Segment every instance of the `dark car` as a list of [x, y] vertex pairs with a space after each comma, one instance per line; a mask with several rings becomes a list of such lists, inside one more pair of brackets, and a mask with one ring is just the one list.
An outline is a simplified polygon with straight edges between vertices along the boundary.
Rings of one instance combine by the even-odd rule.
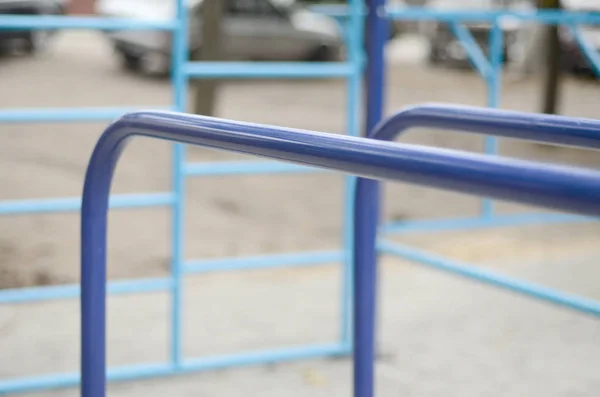
[[[446, 63], [455, 66], [470, 67], [470, 60], [462, 44], [454, 34], [448, 23], [435, 21], [428, 24], [427, 33], [430, 46], [428, 57], [431, 64]], [[527, 0], [435, 0], [428, 3], [429, 8], [440, 10], [450, 10], [481, 11], [501, 9], [518, 10], [532, 9], [532, 3]], [[504, 35], [504, 61], [510, 61], [512, 45], [516, 42], [518, 32], [523, 22], [515, 18], [505, 18], [499, 23]], [[484, 53], [488, 56], [490, 30], [492, 25], [486, 22], [469, 22], [460, 24], [467, 28]]]
[[[51, 38], [56, 31], [54, 30], [0, 30], [0, 50], [7, 51], [17, 48], [27, 53], [34, 53], [46, 48]], [[66, 13], [68, 0], [0, 0], [0, 14], [5, 15], [61, 15]]]
[[[569, 28], [561, 27], [560, 34], [561, 48], [562, 52], [561, 57], [562, 66], [565, 71], [575, 74], [594, 76], [595, 73], [592, 65], [585, 55], [579, 44]], [[600, 13], [600, 2], [597, 0], [562, 0], [564, 9], [571, 11], [583, 12]], [[580, 26], [581, 37], [592, 51], [596, 51], [600, 55], [600, 25], [589, 25], [587, 26]]]

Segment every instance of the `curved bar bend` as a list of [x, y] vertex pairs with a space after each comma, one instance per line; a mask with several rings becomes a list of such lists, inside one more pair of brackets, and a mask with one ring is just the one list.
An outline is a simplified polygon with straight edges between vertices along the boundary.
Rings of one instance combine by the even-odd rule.
[[[125, 115], [108, 127], [97, 143], [90, 160], [86, 175], [82, 203], [81, 239], [82, 381], [81, 392], [83, 397], [105, 397], [105, 385], [106, 315], [105, 310], [106, 288], [106, 241], [109, 192], [115, 166], [128, 139], [134, 136], [144, 136], [249, 154], [319, 167], [371, 178], [407, 182], [459, 192], [539, 205], [560, 210], [574, 210], [582, 214], [600, 215], [600, 173], [580, 169], [541, 165], [533, 163], [444, 150], [383, 142], [369, 139], [235, 122], [212, 118], [164, 112], [139, 112]], [[377, 223], [371, 214], [377, 214], [377, 200], [370, 205], [357, 205], [357, 224], [362, 221]], [[356, 251], [356, 267], [372, 266], [373, 242]], [[363, 233], [357, 228], [356, 239], [362, 243], [371, 238], [367, 227]], [[376, 198], [376, 190], [362, 190], [366, 197]]]

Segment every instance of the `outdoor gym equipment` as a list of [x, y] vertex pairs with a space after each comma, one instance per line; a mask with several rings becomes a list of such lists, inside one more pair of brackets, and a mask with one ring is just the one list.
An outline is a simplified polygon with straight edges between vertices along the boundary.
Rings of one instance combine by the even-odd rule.
[[[463, 193], [484, 196], [592, 216], [600, 216], [600, 172], [572, 167], [563, 167], [496, 157], [379, 141], [372, 139], [272, 127], [176, 113], [141, 112], [123, 116], [106, 130], [95, 147], [88, 166], [83, 193], [81, 225], [81, 305], [82, 397], [106, 397], [106, 278], [107, 222], [111, 181], [120, 155], [129, 139], [135, 136], [151, 137], [319, 167], [360, 176], [354, 193], [353, 258], [355, 298], [353, 302], [354, 397], [372, 397], [374, 385], [375, 320], [377, 287], [376, 238], [379, 215], [378, 180], [406, 182]], [[384, 122], [374, 134], [375, 138], [390, 140], [404, 127], [414, 125], [460, 124], [472, 132], [486, 132], [504, 136], [579, 146], [600, 148], [600, 129], [582, 127], [582, 120], [562, 119], [562, 128], [535, 127], [536, 115], [521, 115], [510, 117], [498, 113], [496, 117], [464, 118], [463, 113], [472, 114], [476, 111], [457, 108], [441, 119], [434, 116], [440, 107], [415, 108], [416, 117], [402, 113]], [[582, 301], [572, 306], [600, 317], [600, 303]], [[168, 370], [170, 363], [151, 369], [157, 375]]]
[[[355, 178], [346, 178], [344, 198], [344, 227], [342, 247], [331, 251], [307, 252], [209, 260], [184, 258], [185, 185], [188, 177], [264, 174], [292, 174], [314, 172], [314, 168], [281, 162], [186, 162], [185, 146], [176, 143], [173, 149], [171, 190], [165, 192], [112, 195], [110, 202], [111, 209], [169, 207], [172, 215], [171, 244], [171, 274], [168, 278], [132, 280], [108, 283], [107, 291], [112, 294], [168, 291], [171, 297], [170, 340], [170, 362], [164, 365], [111, 368], [109, 379], [133, 379], [137, 377], [313, 357], [346, 355], [352, 353], [351, 327], [352, 319], [350, 308], [353, 301], [352, 236]], [[0, 30], [29, 29], [163, 30], [172, 32], [172, 103], [164, 109], [185, 112], [189, 78], [251, 79], [260, 78], [339, 78], [346, 80], [346, 129], [349, 136], [365, 135], [375, 130], [383, 115], [385, 87], [384, 44], [388, 38], [387, 25], [388, 20], [435, 20], [449, 22], [486, 82], [488, 89], [487, 105], [494, 108], [499, 104], [503, 40], [499, 20], [510, 17], [550, 24], [566, 24], [577, 34], [579, 24], [600, 24], [600, 14], [549, 11], [530, 13], [501, 11], [469, 12], [458, 10], [435, 11], [424, 8], [386, 8], [383, 0], [349, 0], [348, 5], [338, 16], [342, 19], [348, 57], [345, 61], [328, 63], [276, 62], [187, 62], [188, 11], [183, 0], [173, 0], [178, 6], [174, 21], [149, 21], [87, 17], [24, 16], [0, 15]], [[338, 262], [343, 265], [343, 284], [340, 308], [340, 338], [328, 344], [312, 345], [194, 359], [190, 362], [183, 360], [181, 337], [181, 282], [184, 274], [216, 271], [285, 266], [298, 266]], [[381, 232], [396, 233], [521, 225], [528, 223], [586, 222], [588, 217], [561, 213], [495, 214], [492, 201], [484, 199], [481, 216], [476, 217], [393, 222], [382, 225]], [[380, 241], [378, 247], [381, 252], [396, 255], [455, 274], [489, 282], [557, 301], [583, 303], [578, 299], [546, 288], [482, 271], [471, 266], [401, 245]], [[113, 120], [121, 115], [140, 109], [79, 107], [67, 109], [0, 109], [0, 123], [45, 123]], [[79, 197], [13, 200], [0, 202], [0, 216], [79, 211], [82, 205]], [[12, 304], [79, 297], [79, 285], [56, 286], [0, 290], [0, 304]], [[72, 373], [0, 380], [0, 394], [73, 386], [79, 383], [79, 374]], [[461, 23], [486, 20], [491, 23], [489, 60]], [[480, 133], [509, 134], [512, 128], [509, 121], [521, 118], [518, 114], [506, 113], [481, 114], [482, 109], [462, 108], [465, 116], [474, 111], [474, 117], [490, 117], [507, 122], [494, 130], [476, 129]], [[561, 135], [563, 122], [573, 131], [587, 131], [583, 126], [579, 129], [569, 119], [527, 115]], [[445, 119], [434, 126], [461, 130], [468, 129], [462, 124], [448, 124], [443, 115], [455, 112], [452, 107], [439, 108], [431, 121]], [[599, 72], [600, 58], [584, 41], [580, 40], [585, 53]], [[407, 109], [408, 120], [423, 120], [419, 112], [433, 112], [425, 108]], [[498, 152], [495, 137], [486, 137], [485, 152], [491, 154]], [[582, 120], [590, 131], [599, 131], [596, 121]], [[366, 82], [366, 107], [362, 110], [363, 78]], [[523, 121], [521, 132], [532, 127]], [[367, 44], [366, 53], [361, 46], [365, 40]], [[370, 32], [364, 41], [363, 31]]]

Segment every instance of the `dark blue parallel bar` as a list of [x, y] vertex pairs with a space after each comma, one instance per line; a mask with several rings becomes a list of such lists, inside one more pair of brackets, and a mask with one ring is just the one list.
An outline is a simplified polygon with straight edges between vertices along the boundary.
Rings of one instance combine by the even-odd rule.
[[133, 108], [104, 108], [100, 107], [96, 108], [83, 107], [73, 108], [56, 108], [7, 109], [0, 110], [0, 124], [5, 123], [23, 123], [76, 122], [111, 121], [125, 114], [141, 110], [172, 110], [166, 107], [158, 108], [151, 106], [142, 108], [141, 107]]
[[570, 117], [466, 106], [437, 104], [427, 104], [416, 106], [408, 107], [394, 115], [377, 126], [376, 130], [372, 132], [371, 137], [382, 140], [391, 140], [400, 134], [405, 133], [408, 129], [417, 127], [421, 128], [425, 127], [495, 136], [578, 147], [589, 149], [600, 149], [600, 120], [580, 118], [575, 119]]
[[[123, 116], [109, 126], [99, 140], [92, 154], [86, 174], [82, 205], [81, 227], [82, 379], [82, 397], [105, 397], [106, 351], [106, 283], [107, 217], [110, 191], [114, 170], [120, 155], [128, 141], [135, 136], [151, 137], [252, 155], [333, 170], [361, 176], [357, 181], [355, 237], [355, 269], [375, 269], [375, 244], [371, 237], [375, 236], [378, 217], [378, 179], [408, 182], [467, 194], [478, 195], [589, 215], [600, 215], [600, 172], [570, 167], [562, 167], [461, 152], [387, 142], [370, 139], [229, 121], [215, 118], [163, 112], [140, 112]], [[362, 292], [357, 296], [355, 310], [356, 319], [365, 318], [365, 325], [355, 321], [355, 342], [366, 346], [355, 351], [356, 368], [364, 369], [365, 393], [361, 397], [372, 397], [372, 361], [359, 352], [372, 352], [374, 344], [374, 298], [376, 272], [372, 270], [365, 281], [357, 277], [354, 282], [362, 284], [357, 290]], [[420, 123], [404, 123], [397, 116], [392, 123], [384, 123], [381, 130], [386, 131], [386, 124], [415, 126]], [[580, 124], [578, 119], [571, 119], [573, 130]], [[386, 137], [392, 139], [398, 133], [397, 129]], [[533, 137], [527, 130], [523, 128], [522, 135]], [[462, 125], [470, 126], [474, 123], [462, 121]], [[547, 136], [540, 129], [537, 135]], [[416, 119], [423, 123], [428, 119]]]
[[[76, 197], [68, 198], [34, 199], [7, 201], [0, 201], [0, 215], [16, 215], [40, 213], [71, 212], [81, 210], [81, 198]], [[149, 193], [145, 194], [129, 194], [113, 195], [110, 200], [110, 208], [118, 209], [121, 208], [145, 208], [171, 205], [174, 201], [174, 195], [170, 193]]]
[[301, 62], [216, 62], [212, 61], [208, 62], [189, 62], [184, 67], [184, 72], [188, 77], [201, 78], [251, 79], [258, 78], [272, 79], [283, 78], [308, 79], [313, 78], [324, 78], [347, 77], [351, 76], [358, 71], [357, 66], [352, 63], [346, 62], [317, 62], [313, 63]]
[[4, 15], [0, 14], [0, 31], [5, 30], [55, 29], [111, 30], [173, 30], [177, 25], [176, 21], [156, 21], [137, 19], [111, 18], [102, 17], [68, 16], [42, 15]]

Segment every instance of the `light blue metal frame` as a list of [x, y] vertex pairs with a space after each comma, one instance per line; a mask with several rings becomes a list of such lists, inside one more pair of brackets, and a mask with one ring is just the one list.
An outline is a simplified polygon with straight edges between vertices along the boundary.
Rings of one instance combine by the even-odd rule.
[[[546, 24], [561, 24], [569, 27], [596, 74], [600, 77], [600, 55], [583, 38], [578, 26], [582, 24], [600, 25], [600, 13], [569, 12], [553, 10], [535, 11], [511, 11], [505, 10], [483, 11], [466, 11], [458, 9], [435, 10], [419, 7], [387, 7], [380, 19], [387, 19], [405, 21], [436, 21], [448, 23], [456, 36], [460, 40], [474, 67], [482, 76], [487, 86], [487, 107], [498, 108], [501, 92], [501, 73], [503, 62], [503, 51], [504, 43], [503, 34], [499, 23], [501, 19], [509, 17]], [[402, 233], [417, 231], [449, 230], [466, 228], [479, 228], [513, 226], [535, 223], [547, 223], [578, 222], [583, 219], [574, 215], [549, 213], [501, 214], [495, 213], [493, 201], [486, 199], [482, 200], [481, 216], [472, 218], [438, 219], [433, 220], [392, 222], [383, 226], [383, 230], [388, 233]], [[489, 60], [468, 30], [461, 24], [469, 22], [488, 22], [492, 24], [489, 43]], [[485, 136], [484, 154], [498, 154], [497, 138]], [[370, 48], [367, 54], [370, 62], [375, 62], [384, 56]], [[380, 0], [370, 0], [375, 3], [380, 3]], [[371, 82], [368, 89], [376, 85]], [[375, 122], [379, 122], [382, 117], [378, 117]], [[383, 98], [383, 92], [378, 96]], [[375, 124], [371, 124], [371, 131]], [[379, 68], [385, 68], [382, 64]]]
[[[187, 177], [196, 176], [237, 175], [317, 172], [311, 168], [276, 162], [238, 162], [190, 163], [185, 161], [185, 146], [176, 143], [173, 148], [172, 169], [172, 187], [170, 192], [142, 194], [112, 195], [110, 202], [110, 208], [138, 208], [170, 206], [172, 210], [172, 251], [171, 276], [167, 278], [119, 281], [110, 283], [107, 290], [112, 294], [127, 294], [143, 292], [169, 291], [171, 296], [171, 363], [167, 365], [145, 365], [110, 370], [110, 379], [127, 379], [239, 365], [244, 365], [312, 357], [344, 355], [351, 353], [350, 329], [351, 325], [352, 277], [351, 261], [352, 245], [351, 227], [352, 221], [352, 196], [355, 178], [347, 177], [345, 183], [343, 249], [336, 251], [310, 252], [203, 260], [186, 260], [183, 256], [184, 249], [185, 187]], [[181, 343], [182, 315], [182, 277], [186, 274], [214, 271], [325, 264], [342, 262], [343, 270], [341, 309], [340, 339], [329, 344], [304, 346], [187, 360], [184, 365]], [[347, 60], [342, 62], [190, 62], [187, 58], [188, 50], [188, 11], [184, 0], [173, 0], [177, 5], [177, 18], [169, 23], [88, 17], [54, 16], [0, 16], [0, 30], [37, 29], [70, 29], [129, 30], [156, 29], [171, 31], [173, 35], [172, 66], [172, 88], [173, 104], [164, 110], [186, 111], [189, 78], [225, 78], [232, 79], [275, 78], [303, 79], [326, 78], [342, 78], [347, 81], [346, 128], [349, 135], [359, 135], [361, 114], [362, 74], [364, 59], [362, 42], [364, 11], [364, 3], [360, 0], [349, 0], [350, 17], [343, 31], [347, 49]], [[75, 108], [71, 109], [0, 109], [0, 123], [29, 123], [95, 121], [110, 120], [139, 109], [131, 108]], [[0, 215], [13, 215], [56, 212], [80, 211], [81, 198], [56, 198], [37, 200], [17, 200], [0, 202]], [[78, 297], [81, 293], [78, 285], [24, 288], [0, 291], [0, 304], [11, 304]], [[21, 392], [77, 385], [79, 381], [78, 374], [54, 374], [29, 378], [0, 381], [0, 394]]]
[[[139, 208], [163, 206], [171, 207], [173, 216], [171, 277], [167, 278], [115, 282], [108, 285], [108, 293], [119, 294], [168, 290], [171, 294], [171, 361], [167, 364], [150, 364], [109, 370], [109, 380], [121, 380], [241, 365], [332, 355], [343, 355], [351, 352], [351, 304], [354, 294], [351, 256], [353, 245], [351, 236], [353, 220], [352, 199], [356, 180], [348, 176], [345, 189], [343, 250], [327, 252], [307, 252], [277, 255], [209, 260], [187, 260], [183, 258], [185, 181], [188, 176], [294, 173], [315, 172], [312, 168], [275, 162], [185, 163], [185, 146], [176, 143], [173, 149], [172, 170], [173, 186], [169, 192], [144, 194], [112, 195], [110, 208]], [[183, 0], [175, 0], [177, 4], [177, 19], [169, 23], [159, 23], [87, 17], [54, 17], [0, 16], [0, 29], [91, 29], [110, 30], [133, 29], [158, 29], [172, 31], [174, 43], [172, 57], [173, 104], [167, 109], [185, 112], [188, 80], [194, 78], [341, 78], [347, 79], [347, 128], [349, 135], [358, 135], [362, 125], [361, 114], [362, 80], [365, 57], [362, 49], [365, 15], [369, 23], [367, 83], [366, 130], [371, 131], [382, 117], [384, 88], [383, 42], [387, 39], [386, 24], [388, 19], [445, 21], [450, 23], [488, 85], [488, 106], [496, 107], [499, 103], [503, 39], [498, 23], [502, 17], [510, 16], [547, 23], [560, 23], [569, 25], [595, 70], [600, 73], [600, 57], [582, 39], [576, 25], [584, 23], [600, 24], [600, 15], [547, 11], [539, 13], [439, 11], [415, 8], [385, 9], [383, 0], [368, 0], [369, 9], [359, 0], [350, 0], [342, 23], [347, 41], [348, 57], [346, 62], [317, 64], [309, 63], [188, 62], [187, 57], [187, 10]], [[328, 263], [342, 261], [344, 271], [340, 340], [331, 344], [301, 347], [188, 360], [183, 361], [180, 338], [182, 324], [181, 279], [185, 274], [219, 270], [228, 270]], [[493, 201], [483, 200], [481, 217], [471, 218], [424, 220], [382, 225], [383, 232], [394, 233], [402, 232], [517, 225], [531, 222], [550, 223], [589, 220], [583, 217], [561, 214], [537, 214], [501, 215], [494, 213]], [[109, 120], [138, 109], [104, 108], [77, 108], [73, 109], [0, 109], [0, 123], [30, 123]], [[53, 199], [0, 202], [0, 215], [77, 211], [81, 208], [80, 198], [59, 198]], [[0, 291], [0, 303], [4, 304], [70, 298], [80, 296], [79, 285], [17, 289]], [[21, 392], [77, 385], [80, 377], [74, 374], [58, 374], [0, 382], [0, 394]], [[419, 262], [464, 275], [465, 271], [446, 259], [433, 260], [428, 253], [403, 250], [382, 241], [379, 251], [407, 257]], [[481, 50], [460, 22], [490, 20], [494, 25], [490, 38], [490, 59], [486, 59]], [[485, 152], [492, 155], [497, 152], [496, 138], [486, 137]]]

